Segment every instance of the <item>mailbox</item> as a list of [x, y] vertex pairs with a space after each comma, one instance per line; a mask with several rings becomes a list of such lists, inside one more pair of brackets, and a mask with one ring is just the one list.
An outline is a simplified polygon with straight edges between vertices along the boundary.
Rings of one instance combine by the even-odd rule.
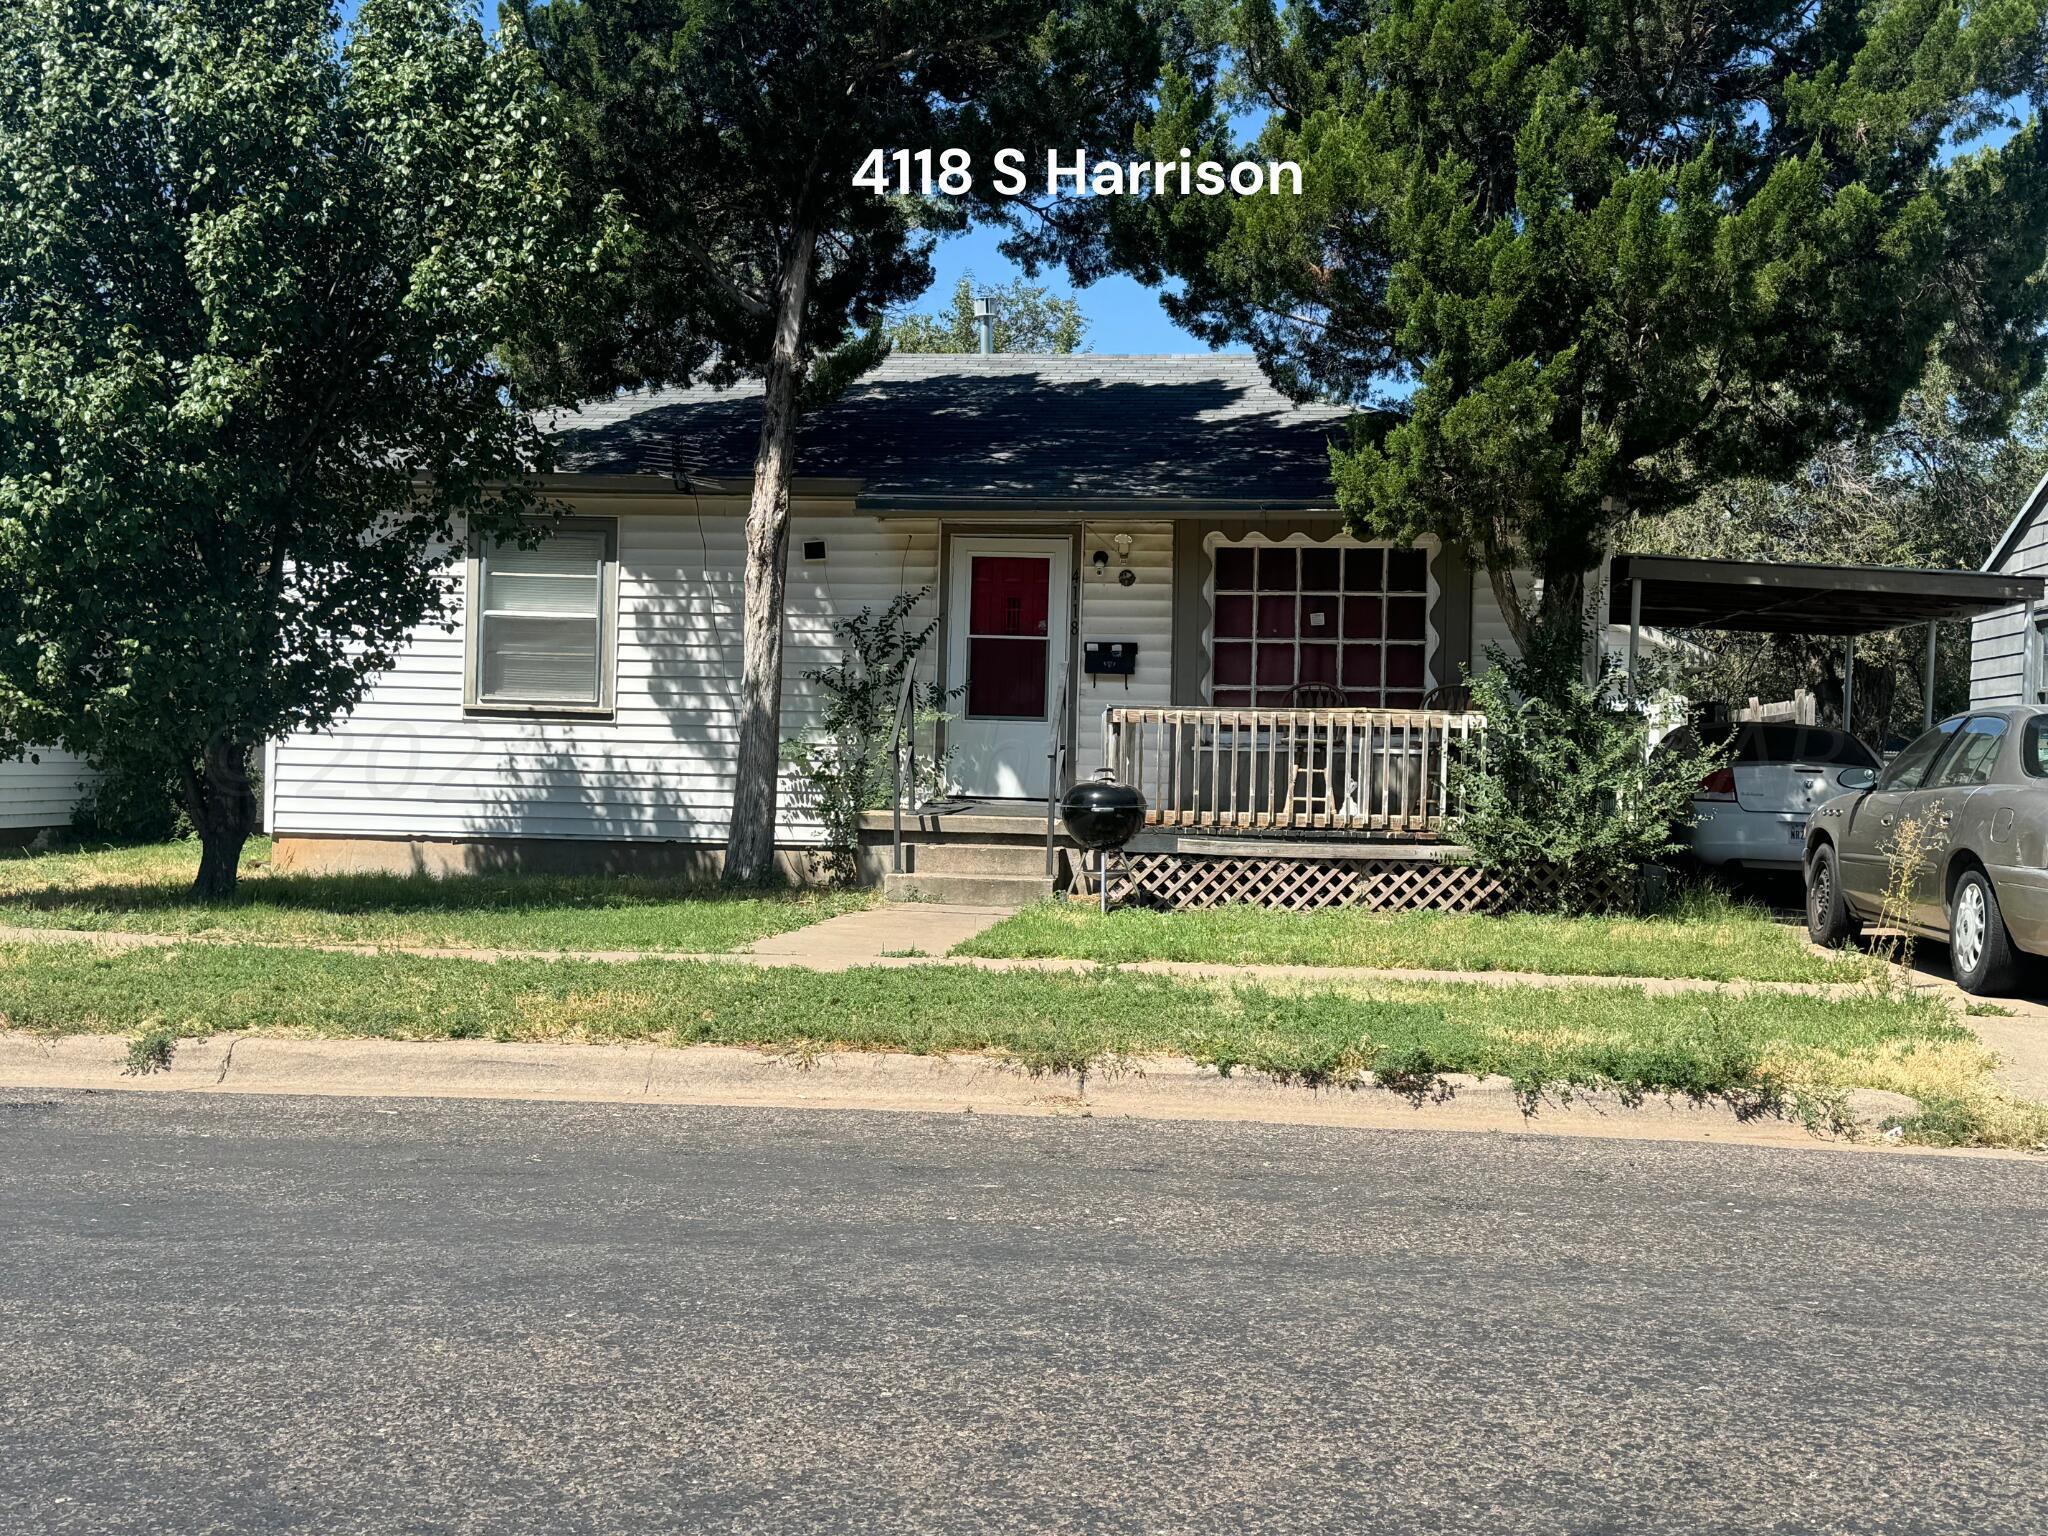
[[1134, 642], [1090, 641], [1084, 643], [1084, 671], [1091, 676], [1107, 675], [1128, 677], [1134, 674], [1136, 669], [1138, 645]]

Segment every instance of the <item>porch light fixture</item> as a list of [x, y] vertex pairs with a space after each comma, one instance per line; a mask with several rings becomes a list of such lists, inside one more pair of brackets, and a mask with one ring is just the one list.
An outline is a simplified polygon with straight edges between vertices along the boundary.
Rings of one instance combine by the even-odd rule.
[[1093, 553], [1092, 560], [1093, 568], [1098, 575], [1106, 574], [1109, 558], [1107, 550], [1099, 548]]

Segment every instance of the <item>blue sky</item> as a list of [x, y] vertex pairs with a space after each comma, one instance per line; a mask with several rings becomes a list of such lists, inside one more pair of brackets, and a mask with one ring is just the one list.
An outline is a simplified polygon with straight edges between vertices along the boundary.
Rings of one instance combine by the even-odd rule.
[[[1085, 345], [1096, 353], [1203, 353], [1213, 349], [1174, 324], [1162, 309], [1156, 292], [1127, 277], [1109, 277], [1077, 291], [1060, 270], [1046, 270], [1033, 280], [1059, 296], [1078, 298], [1088, 323]], [[996, 227], [977, 227], [941, 242], [932, 255], [937, 278], [932, 289], [914, 308], [934, 309], [946, 300], [962, 275], [971, 271], [977, 286], [1003, 284], [1023, 274], [997, 251], [1003, 232]]]

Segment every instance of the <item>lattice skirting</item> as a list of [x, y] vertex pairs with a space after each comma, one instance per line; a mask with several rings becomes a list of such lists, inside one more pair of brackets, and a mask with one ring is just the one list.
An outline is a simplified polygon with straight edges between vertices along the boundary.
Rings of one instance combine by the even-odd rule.
[[[1543, 905], [1543, 891], [1514, 891], [1493, 876], [1473, 866], [1413, 858], [1289, 858], [1285, 856], [1140, 852], [1110, 862], [1110, 904], [1184, 909], [1243, 903], [1295, 911], [1334, 906], [1358, 906], [1373, 910], [1427, 910], [1457, 912], [1498, 912], [1525, 905]], [[1095, 890], [1096, 869], [1090, 868], [1087, 879]], [[1633, 892], [1617, 890], [1617, 898], [1632, 898]]]

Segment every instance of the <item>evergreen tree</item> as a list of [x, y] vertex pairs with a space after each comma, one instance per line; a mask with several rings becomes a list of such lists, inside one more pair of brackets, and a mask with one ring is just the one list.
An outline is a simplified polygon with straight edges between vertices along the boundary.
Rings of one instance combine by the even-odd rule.
[[[1334, 458], [1339, 499], [1357, 531], [1401, 540], [1426, 532], [1467, 544], [1486, 567], [1518, 639], [1549, 619], [1575, 623], [1584, 576], [1625, 521], [1660, 516], [1737, 474], [1783, 476], [1827, 443], [1888, 422], [1933, 357], [1951, 367], [1961, 408], [1976, 428], [1999, 421], [2041, 372], [2048, 301], [2048, 140], [2041, 128], [2045, 0], [1957, 8], [1940, 0], [1875, 0], [1863, 6], [1739, 0], [1713, 7], [1640, 0], [1305, 0], [1277, 11], [1268, 0], [1198, 1], [1198, 43], [1180, 53], [1141, 144], [1154, 154], [1296, 160], [1305, 171], [1303, 196], [1129, 198], [1028, 227], [1011, 246], [1028, 259], [1066, 258], [1079, 279], [1108, 266], [1184, 286], [1164, 299], [1173, 317], [1208, 339], [1247, 341], [1282, 388], [1361, 407]], [[1527, 612], [1507, 573], [1524, 565], [1543, 577], [1541, 612]], [[1232, 115], [1264, 121], [1253, 145], [1232, 146]]]

